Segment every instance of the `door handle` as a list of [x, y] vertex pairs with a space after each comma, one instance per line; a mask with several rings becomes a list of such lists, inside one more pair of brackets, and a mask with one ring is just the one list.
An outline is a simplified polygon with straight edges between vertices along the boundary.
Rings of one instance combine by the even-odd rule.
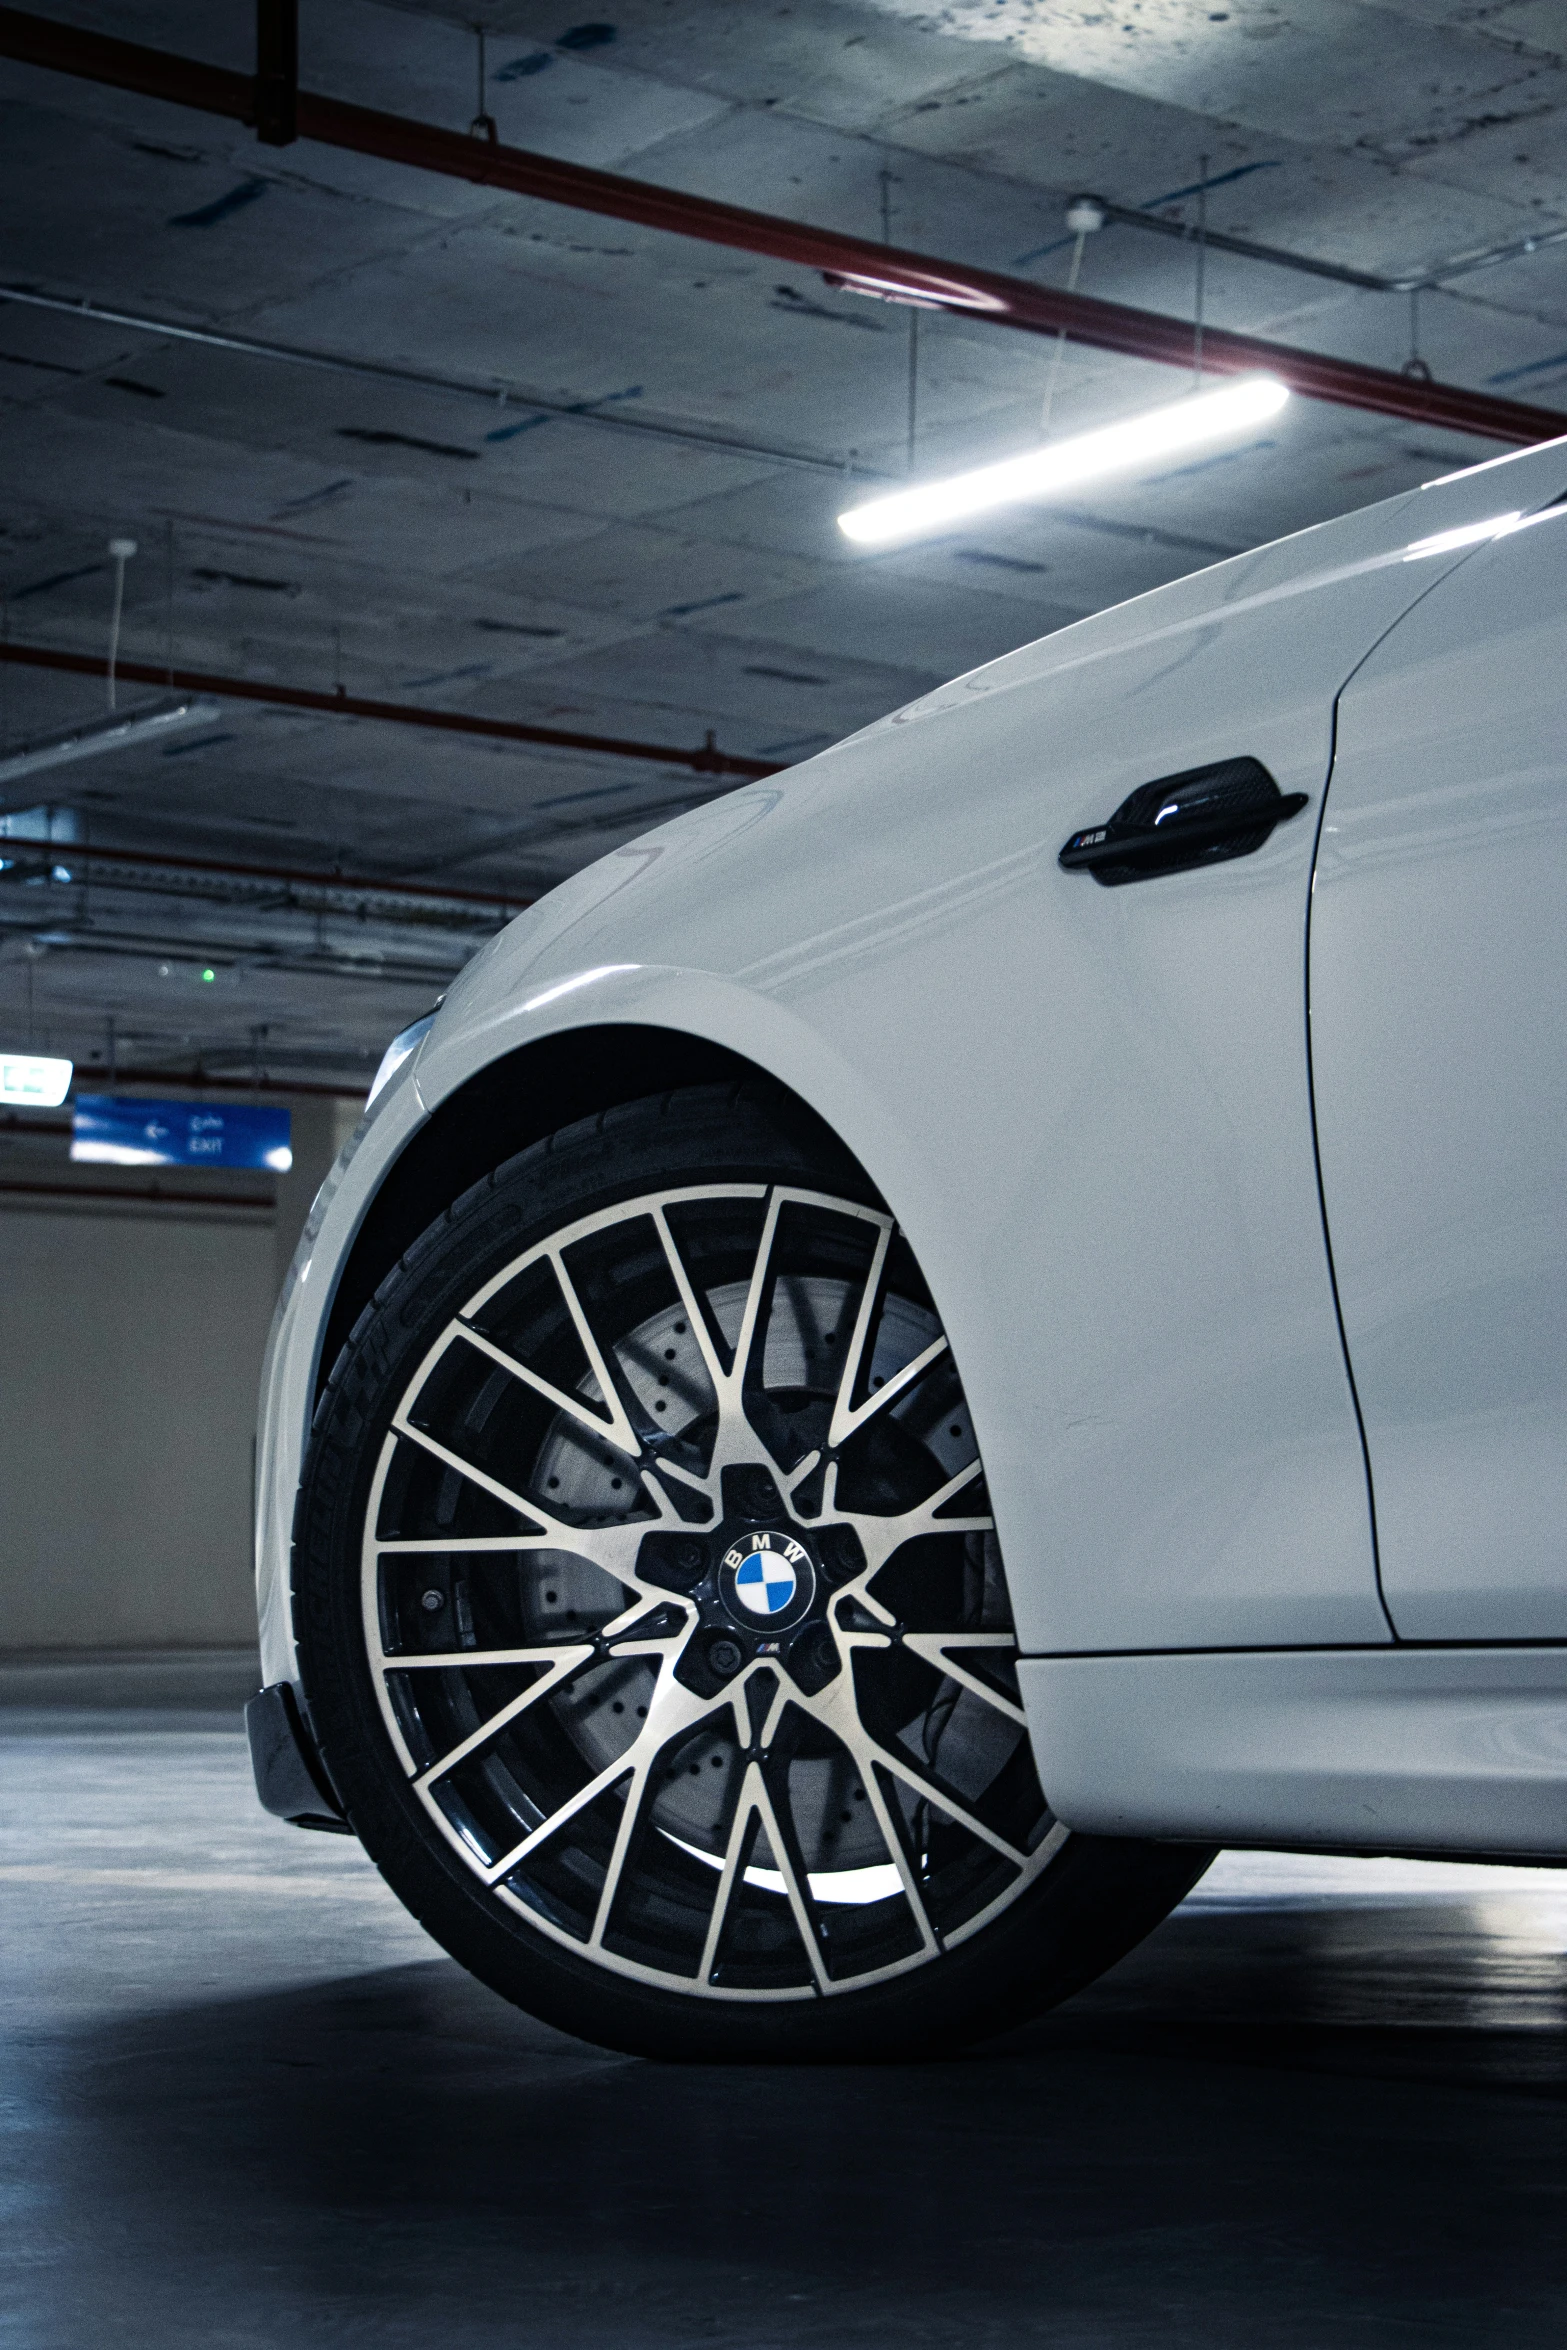
[[1300, 813], [1309, 803], [1306, 793], [1281, 794], [1272, 776], [1258, 760], [1242, 757], [1191, 770], [1140, 787], [1127, 797], [1104, 824], [1074, 833], [1059, 852], [1058, 863], [1066, 871], [1089, 871], [1102, 886], [1118, 886], [1249, 854], [1263, 846], [1276, 826]]

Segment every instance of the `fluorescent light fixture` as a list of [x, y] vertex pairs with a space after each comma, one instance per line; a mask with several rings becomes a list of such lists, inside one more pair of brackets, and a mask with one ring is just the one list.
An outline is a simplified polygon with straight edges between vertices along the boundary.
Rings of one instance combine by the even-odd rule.
[[0, 786], [37, 771], [107, 751], [138, 745], [193, 725], [209, 723], [220, 715], [220, 706], [212, 700], [178, 695], [137, 709], [113, 712], [23, 744], [0, 757]]
[[865, 272], [824, 270], [821, 277], [829, 287], [896, 304], [930, 310], [956, 310], [991, 314], [1004, 312], [1008, 306], [1003, 299], [958, 280], [923, 271], [893, 278]]
[[636, 965], [622, 964], [594, 968], [557, 983], [525, 1001], [521, 1007], [522, 1011], [533, 1011], [553, 1002], [566, 995], [613, 975], [638, 969]]
[[1276, 414], [1290, 396], [1286, 386], [1271, 376], [1247, 377], [1214, 391], [1193, 394], [1169, 405], [1094, 431], [1045, 444], [1021, 456], [879, 497], [838, 516], [839, 526], [856, 543], [874, 546], [892, 544], [938, 530], [953, 521], [1003, 505], [1041, 498], [1095, 477], [1127, 471], [1244, 430]]
[[58, 1107], [64, 1100], [72, 1082], [73, 1062], [66, 1059], [0, 1053], [0, 1103], [13, 1106], [40, 1108]]

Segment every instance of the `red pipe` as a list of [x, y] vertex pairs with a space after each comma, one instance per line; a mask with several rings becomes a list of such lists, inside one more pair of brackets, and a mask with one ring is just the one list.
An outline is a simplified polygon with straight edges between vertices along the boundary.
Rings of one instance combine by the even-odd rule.
[[[329, 145], [816, 270], [851, 288], [915, 299], [930, 306], [1189, 370], [1195, 365], [1195, 329], [1187, 321], [968, 267], [585, 167], [300, 90], [297, 101], [298, 134]], [[1212, 374], [1267, 370], [1305, 397], [1524, 446], [1567, 432], [1567, 417], [1558, 412], [1205, 326], [1201, 360]], [[258, 119], [253, 78], [0, 6], [0, 54], [247, 123]]]
[[[340, 688], [331, 692], [118, 659], [115, 667], [118, 678], [229, 698], [245, 699], [339, 716], [349, 716], [689, 768], [698, 774], [756, 780], [784, 771], [778, 764], [718, 752], [710, 732], [706, 745], [697, 750], [564, 730], [349, 695]], [[97, 677], [106, 673], [103, 658], [54, 648], [0, 643], [0, 660]]]

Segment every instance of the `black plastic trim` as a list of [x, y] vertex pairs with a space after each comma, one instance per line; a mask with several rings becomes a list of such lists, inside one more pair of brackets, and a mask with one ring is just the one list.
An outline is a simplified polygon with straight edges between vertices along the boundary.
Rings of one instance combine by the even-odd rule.
[[1102, 886], [1119, 886], [1253, 853], [1265, 844], [1276, 825], [1297, 815], [1309, 804], [1306, 793], [1281, 794], [1270, 772], [1255, 758], [1239, 757], [1148, 783], [1130, 794], [1105, 823], [1074, 833], [1059, 852], [1058, 863], [1064, 871], [1088, 870]]
[[285, 1681], [264, 1688], [246, 1704], [244, 1718], [258, 1797], [264, 1810], [297, 1826], [341, 1834], [353, 1834], [302, 1715], [294, 1688]]

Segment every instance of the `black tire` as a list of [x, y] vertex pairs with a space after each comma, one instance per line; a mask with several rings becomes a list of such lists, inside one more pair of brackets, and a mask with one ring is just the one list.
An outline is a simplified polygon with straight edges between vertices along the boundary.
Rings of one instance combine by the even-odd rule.
[[511, 2001], [584, 2039], [660, 2058], [757, 2061], [927, 2056], [1014, 2025], [1092, 1980], [1159, 1922], [1213, 1858], [1210, 1850], [1070, 1836], [1050, 1818], [1017, 1711], [1006, 1592], [958, 1378], [912, 1256], [860, 1168], [790, 1097], [751, 1085], [700, 1088], [626, 1105], [537, 1144], [467, 1192], [414, 1245], [358, 1321], [319, 1407], [295, 1518], [294, 1594], [302, 1683], [312, 1725], [355, 1832], [402, 1901], [457, 1960]]

